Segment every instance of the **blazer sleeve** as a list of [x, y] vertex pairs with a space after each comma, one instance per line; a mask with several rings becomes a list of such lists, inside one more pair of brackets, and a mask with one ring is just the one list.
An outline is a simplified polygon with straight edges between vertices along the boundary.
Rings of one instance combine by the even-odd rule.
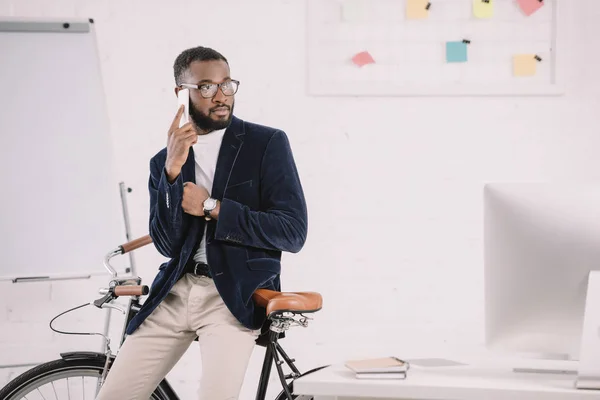
[[153, 240], [156, 248], [165, 257], [173, 258], [179, 254], [183, 243], [182, 224], [183, 213], [182, 208], [183, 186], [183, 179], [181, 173], [173, 183], [169, 183], [164, 166], [160, 167], [153, 157], [150, 164], [150, 175], [149, 182], [150, 204], [149, 234]]
[[285, 132], [278, 131], [273, 134], [266, 148], [261, 165], [261, 211], [251, 210], [245, 205], [230, 199], [222, 199], [215, 232], [215, 239], [263, 249], [285, 251], [295, 253], [301, 250], [306, 240], [307, 232], [307, 208], [303, 191], [289, 142]]

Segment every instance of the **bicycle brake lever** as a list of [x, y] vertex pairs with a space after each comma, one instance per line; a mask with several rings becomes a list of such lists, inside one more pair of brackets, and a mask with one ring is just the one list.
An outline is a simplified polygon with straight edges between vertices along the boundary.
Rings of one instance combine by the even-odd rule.
[[107, 303], [115, 298], [113, 292], [111, 291], [107, 292], [102, 298], [95, 300], [92, 304], [97, 307], [100, 308]]
[[118, 306], [111, 304], [109, 304], [107, 303], [103, 305], [102, 308], [111, 308], [117, 310], [122, 312], [120, 313], [126, 314], [125, 310], [122, 308]]

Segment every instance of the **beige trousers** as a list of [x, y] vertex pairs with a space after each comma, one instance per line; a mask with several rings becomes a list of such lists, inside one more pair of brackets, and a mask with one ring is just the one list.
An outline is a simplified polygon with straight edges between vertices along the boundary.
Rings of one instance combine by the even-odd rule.
[[170, 293], [133, 334], [127, 337], [119, 351], [105, 382], [98, 395], [97, 400], [147, 400], [156, 387], [182, 356], [198, 335], [202, 364], [199, 393], [199, 400], [229, 400], [238, 398], [255, 342], [260, 330], [251, 330], [241, 325], [224, 304], [211, 278], [186, 274], [174, 286]]

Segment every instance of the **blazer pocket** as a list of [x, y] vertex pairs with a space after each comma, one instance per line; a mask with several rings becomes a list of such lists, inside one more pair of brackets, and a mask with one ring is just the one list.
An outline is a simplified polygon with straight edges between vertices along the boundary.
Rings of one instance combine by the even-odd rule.
[[259, 271], [265, 271], [277, 274], [281, 273], [281, 264], [279, 260], [270, 258], [259, 258], [255, 259], [251, 259], [247, 261], [247, 265], [250, 270]]
[[232, 184], [228, 186], [225, 190], [223, 197], [230, 199], [234, 201], [239, 202], [252, 207], [253, 183], [252, 179], [246, 181]]
[[248, 270], [246, 272], [247, 275], [244, 280], [240, 288], [242, 299], [247, 306], [252, 299], [253, 293], [259, 288], [274, 287], [272, 283], [281, 270], [279, 260], [267, 258], [259, 258], [257, 259], [252, 259], [247, 261]]
[[241, 182], [232, 184], [227, 186], [226, 191], [233, 188], [238, 188], [247, 185], [248, 187], [252, 187], [253, 181], [254, 180], [248, 180]]

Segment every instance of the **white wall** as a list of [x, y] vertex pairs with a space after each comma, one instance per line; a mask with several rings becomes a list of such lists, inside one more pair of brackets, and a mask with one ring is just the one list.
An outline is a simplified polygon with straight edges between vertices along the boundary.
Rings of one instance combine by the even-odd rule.
[[[301, 254], [284, 256], [283, 290], [311, 290], [323, 293], [324, 308], [307, 329], [296, 328], [283, 343], [304, 370], [315, 364], [337, 362], [348, 357], [394, 353], [400, 356], [477, 353], [483, 347], [482, 184], [487, 181], [599, 179], [600, 173], [598, 122], [600, 47], [600, 3], [596, 0], [562, 1], [566, 19], [567, 94], [560, 98], [311, 98], [305, 95], [305, 38], [304, 1], [294, 0], [266, 0], [215, 2], [183, 0], [170, 1], [114, 0], [0, 0], [0, 16], [55, 17], [90, 17], [95, 19], [119, 177], [134, 189], [129, 198], [133, 235], [147, 234], [148, 214], [148, 161], [166, 142], [166, 133], [175, 109], [172, 72], [173, 60], [182, 49], [200, 44], [214, 47], [229, 58], [233, 76], [242, 82], [235, 107], [239, 117], [284, 129], [290, 137], [308, 201], [310, 217], [308, 242]], [[58, 312], [88, 300], [105, 280], [83, 284], [68, 282], [19, 286], [3, 282], [0, 288], [0, 364], [51, 358], [60, 350], [97, 346], [97, 340], [65, 338], [49, 332], [46, 322]], [[184, 398], [194, 398], [200, 354], [195, 344], [169, 376]], [[139, 273], [149, 284], [162, 258], [150, 248], [137, 253]], [[253, 399], [263, 349], [256, 350], [241, 399]], [[91, 310], [78, 312], [76, 328], [101, 325], [99, 314]], [[0, 370], [0, 385], [21, 369]]]

